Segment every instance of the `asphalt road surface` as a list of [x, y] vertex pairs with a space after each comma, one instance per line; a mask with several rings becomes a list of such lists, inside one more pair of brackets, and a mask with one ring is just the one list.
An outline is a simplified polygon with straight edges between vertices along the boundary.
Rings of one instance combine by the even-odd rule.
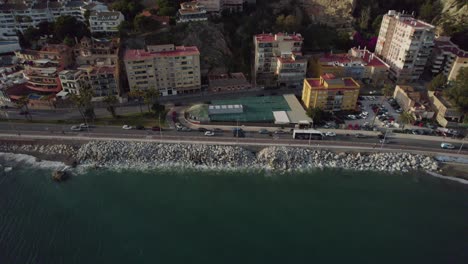
[[[335, 137], [327, 137], [323, 140], [297, 140], [293, 139], [291, 134], [260, 134], [256, 132], [245, 131], [245, 138], [234, 138], [231, 131], [216, 132], [214, 136], [205, 136], [203, 132], [196, 131], [184, 132], [171, 129], [166, 129], [162, 131], [152, 131], [148, 129], [142, 130], [125, 130], [120, 127], [110, 126], [96, 126], [80, 131], [70, 131], [70, 125], [40, 124], [14, 123], [0, 123], [0, 139], [2, 134], [31, 135], [53, 136], [56, 135], [61, 137], [66, 136], [78, 136], [84, 139], [88, 137], [107, 138], [149, 139], [168, 140], [172, 141], [177, 140], [188, 142], [193, 141], [216, 141], [220, 143], [245, 142], [252, 142], [268, 144], [270, 143], [295, 144], [327, 146], [337, 146], [350, 147], [377, 148], [427, 151], [441, 153], [457, 153], [461, 144], [455, 143], [455, 149], [451, 150], [440, 149], [440, 142], [423, 139], [391, 138], [391, 136], [387, 137], [389, 144], [380, 144], [379, 139], [375, 136], [370, 136], [363, 138], [357, 138], [352, 135], [338, 135]], [[468, 155], [468, 144], [464, 144], [460, 154]]]

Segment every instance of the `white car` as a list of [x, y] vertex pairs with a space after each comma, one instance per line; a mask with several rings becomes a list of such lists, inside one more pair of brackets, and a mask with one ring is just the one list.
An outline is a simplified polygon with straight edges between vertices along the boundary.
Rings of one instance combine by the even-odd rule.
[[452, 144], [448, 143], [441, 143], [441, 148], [446, 149], [453, 149], [456, 147]]
[[335, 137], [336, 135], [336, 133], [334, 132], [327, 132], [326, 131], [325, 136], [330, 137]]
[[213, 136], [216, 134], [212, 131], [207, 131], [203, 134], [206, 136]]
[[347, 117], [350, 119], [355, 120], [356, 118], [356, 116], [354, 115], [348, 115]]
[[125, 130], [129, 130], [133, 129], [133, 127], [128, 125], [125, 125], [121, 128]]
[[80, 131], [83, 129], [79, 126], [75, 126], [77, 125], [73, 126], [70, 128], [72, 131]]

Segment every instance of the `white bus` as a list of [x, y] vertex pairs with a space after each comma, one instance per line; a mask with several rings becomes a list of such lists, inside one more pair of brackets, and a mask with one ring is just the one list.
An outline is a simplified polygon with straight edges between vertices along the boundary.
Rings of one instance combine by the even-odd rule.
[[322, 140], [324, 136], [323, 133], [317, 130], [311, 129], [299, 130], [301, 129], [294, 129], [293, 132], [293, 139], [305, 139], [318, 140]]

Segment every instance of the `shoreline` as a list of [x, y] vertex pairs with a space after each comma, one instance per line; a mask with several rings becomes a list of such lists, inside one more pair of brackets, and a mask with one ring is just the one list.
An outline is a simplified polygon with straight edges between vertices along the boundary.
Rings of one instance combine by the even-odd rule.
[[333, 168], [393, 172], [407, 172], [411, 170], [427, 171], [459, 179], [467, 179], [468, 159], [463, 157], [447, 156], [438, 154], [428, 155], [415, 154], [407, 152], [384, 151], [380, 150], [371, 151], [355, 149], [336, 149], [301, 147], [272, 146], [268, 147], [256, 146], [209, 145], [182, 143], [137, 142], [127, 141], [103, 140], [93, 141], [28, 139], [30, 140], [11, 140], [1, 139], [0, 152], [31, 155], [38, 161], [44, 160], [59, 161], [71, 167], [78, 164], [95, 167], [131, 169], [146, 168], [157, 168], [174, 166], [192, 168], [202, 167], [216, 169], [220, 168], [236, 169], [246, 168], [263, 169], [275, 171], [292, 171], [317, 168]]

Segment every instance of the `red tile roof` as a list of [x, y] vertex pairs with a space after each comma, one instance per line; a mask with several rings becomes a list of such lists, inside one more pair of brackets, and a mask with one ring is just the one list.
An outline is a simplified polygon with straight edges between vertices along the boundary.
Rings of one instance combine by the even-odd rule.
[[435, 47], [439, 49], [444, 51], [449, 52], [458, 56], [459, 57], [464, 58], [468, 58], [468, 51], [466, 51], [460, 48], [455, 44], [449, 40], [445, 37], [442, 37], [438, 39], [435, 39], [434, 44], [435, 42]]
[[188, 47], [182, 46], [177, 46], [174, 51], [151, 52], [141, 49], [136, 50], [134, 49], [130, 49], [126, 50], [124, 56], [124, 60], [140, 60], [153, 58], [160, 57], [165, 57], [184, 56], [199, 55], [200, 53], [197, 47], [193, 46]]
[[[349, 77], [341, 78], [337, 78], [332, 74], [327, 74], [321, 75], [321, 78], [307, 78], [306, 80], [312, 88], [321, 89], [328, 89], [332, 90], [337, 89], [355, 89], [361, 87], [353, 79]], [[328, 85], [338, 85], [339, 87], [328, 88], [323, 84], [328, 83]], [[324, 83], [321, 82], [322, 79]]]
[[333, 63], [335, 62], [344, 64], [349, 63], [361, 63], [366, 66], [381, 67], [388, 67], [388, 65], [376, 55], [372, 56], [373, 53], [367, 50], [358, 50], [355, 48], [351, 48], [357, 52], [362, 52], [363, 56], [361, 57], [354, 57], [347, 53], [333, 54], [328, 53], [318, 59], [321, 64]]

